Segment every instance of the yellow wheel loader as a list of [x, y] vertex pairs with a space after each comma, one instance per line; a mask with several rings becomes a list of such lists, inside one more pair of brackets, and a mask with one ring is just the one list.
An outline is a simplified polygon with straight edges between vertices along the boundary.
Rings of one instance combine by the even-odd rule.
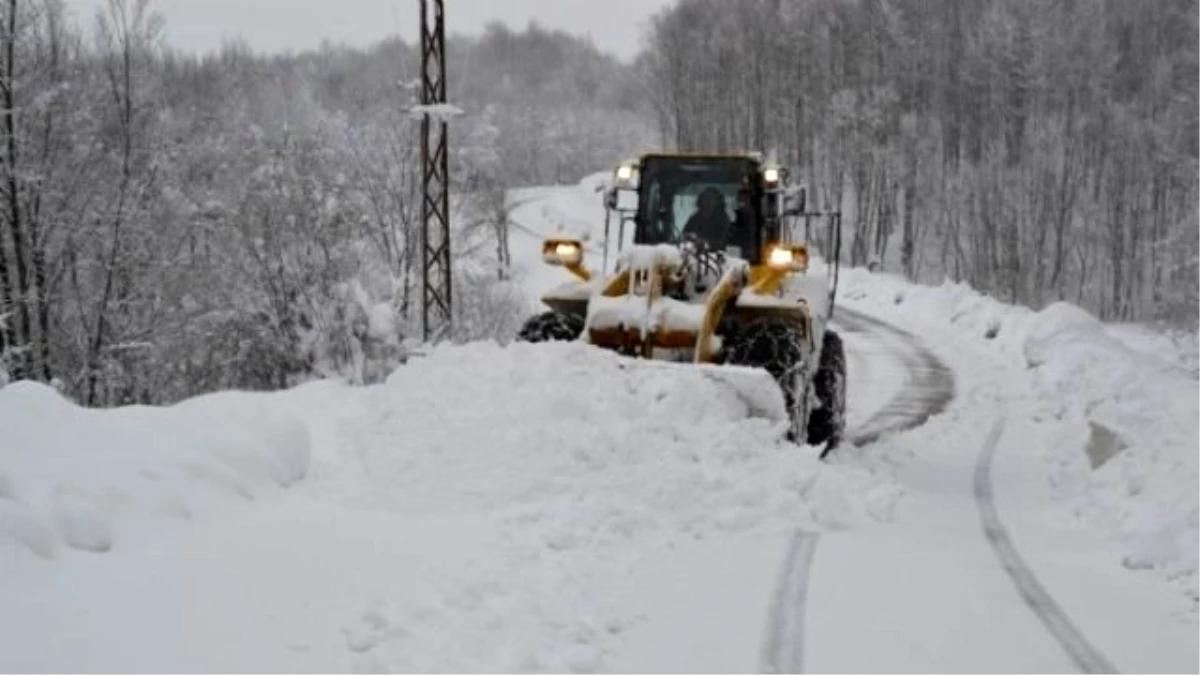
[[[579, 340], [636, 358], [681, 363], [711, 370], [740, 389], [762, 389], [764, 381], [788, 419], [788, 441], [822, 447], [822, 458], [840, 443], [844, 427], [846, 373], [843, 343], [828, 326], [836, 287], [840, 241], [840, 213], [808, 211], [805, 189], [790, 185], [788, 171], [755, 153], [652, 153], [618, 165], [606, 192], [605, 260], [598, 271], [585, 265], [582, 240], [556, 236], [543, 241], [543, 261], [567, 269], [573, 277], [541, 297], [548, 310], [528, 319], [517, 336], [522, 341]], [[828, 227], [823, 244], [833, 248], [829, 263], [810, 261], [811, 225], [824, 219]], [[612, 215], [619, 217], [615, 265], [607, 270]], [[626, 244], [629, 223], [633, 239]]]

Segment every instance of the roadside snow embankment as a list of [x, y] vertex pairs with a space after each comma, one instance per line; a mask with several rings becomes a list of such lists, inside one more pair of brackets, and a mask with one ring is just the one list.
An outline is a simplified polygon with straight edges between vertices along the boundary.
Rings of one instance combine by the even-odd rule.
[[334, 489], [352, 506], [414, 517], [453, 516], [487, 523], [489, 555], [424, 581], [443, 598], [430, 607], [391, 602], [385, 621], [406, 630], [358, 653], [357, 670], [474, 670], [578, 672], [604, 669], [644, 608], [641, 573], [662, 556], [734, 535], [770, 545], [796, 528], [831, 529], [890, 519], [900, 491], [890, 476], [868, 465], [829, 466], [818, 461], [816, 449], [802, 450], [779, 441], [784, 422], [760, 415], [753, 400], [694, 367], [636, 362], [587, 345], [558, 343], [496, 345], [481, 343], [435, 349], [398, 370], [368, 398], [363, 416], [349, 427], [342, 453], [344, 487]]
[[1193, 379], [1200, 379], [1200, 342], [1196, 332], [1131, 323], [1106, 324], [1106, 332], [1131, 350], [1166, 360], [1176, 366]]
[[1008, 411], [1052, 425], [1046, 446], [1029, 450], [1041, 454], [1045, 478], [1063, 515], [1103, 529], [1123, 543], [1126, 567], [1152, 569], [1178, 585], [1195, 603], [1197, 595], [1197, 541], [1198, 408], [1200, 397], [1197, 382], [1172, 354], [1154, 355], [1131, 349], [1104, 324], [1079, 307], [1059, 302], [1037, 311], [1001, 303], [962, 284], [947, 282], [940, 286], [916, 286], [897, 277], [853, 268], [842, 273], [840, 294], [845, 300], [926, 334], [931, 331], [957, 335], [994, 359], [1004, 380], [995, 380], [996, 393], [1008, 388]]
[[1064, 446], [1077, 448], [1083, 442], [1087, 461], [1077, 453], [1060, 453], [1057, 458], [1063, 465], [1064, 488], [1075, 494], [1073, 507], [1082, 517], [1109, 527], [1127, 540], [1130, 551], [1124, 563], [1131, 568], [1153, 568], [1182, 582], [1195, 600], [1197, 567], [1198, 515], [1196, 478], [1198, 473], [1198, 383], [1163, 360], [1138, 353], [1107, 334], [1102, 323], [1079, 308], [1059, 302], [1038, 313], [1025, 342], [1025, 356], [1036, 377], [1045, 403], [1059, 405], [1058, 417], [1087, 422], [1087, 433], [1073, 434], [1076, 443], [1067, 443], [1073, 436], [1066, 435]]
[[[812, 499], [824, 481], [852, 480], [849, 466], [830, 471], [816, 460], [816, 450], [802, 452], [780, 442], [784, 421], [764, 413], [755, 398], [692, 366], [638, 362], [587, 345], [566, 343], [496, 345], [479, 343], [439, 349], [395, 371], [376, 400], [375, 417], [361, 425], [360, 445], [368, 476], [388, 501], [460, 509], [537, 509], [541, 516], [562, 519], [563, 539], [622, 536], [621, 530], [655, 528], [688, 533], [774, 524], [786, 528], [807, 522], [820, 524], [874, 517], [870, 501], [838, 501], [843, 512], [833, 512], [833, 501]], [[864, 485], [842, 484], [836, 488], [860, 493]], [[765, 375], [750, 380], [774, 388], [774, 383]]]
[[311, 457], [308, 429], [296, 417], [278, 409], [277, 400], [264, 394], [224, 393], [195, 398], [167, 408], [135, 406], [106, 410], [80, 408], [47, 386], [20, 381], [0, 389], [0, 555], [0, 563], [29, 553], [52, 560], [68, 549], [103, 552], [146, 533], [234, 503], [251, 501], [264, 490], [286, 488], [306, 475]]

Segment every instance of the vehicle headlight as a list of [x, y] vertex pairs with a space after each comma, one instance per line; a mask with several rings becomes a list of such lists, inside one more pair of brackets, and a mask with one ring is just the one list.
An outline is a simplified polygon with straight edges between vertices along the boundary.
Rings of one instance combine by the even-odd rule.
[[629, 190], [634, 189], [639, 179], [639, 169], [640, 165], [637, 160], [631, 160], [627, 159], [620, 162], [613, 171], [613, 186], [619, 189], [624, 189]]
[[583, 255], [582, 243], [575, 240], [549, 240], [543, 243], [543, 259], [547, 264], [568, 266], [581, 264]]
[[806, 271], [808, 262], [807, 248], [802, 245], [795, 245], [791, 246], [778, 244], [771, 247], [767, 257], [767, 264], [770, 268], [787, 271]]
[[780, 179], [780, 170], [775, 167], [767, 167], [763, 173], [763, 178], [766, 183], [771, 184], [778, 183]]

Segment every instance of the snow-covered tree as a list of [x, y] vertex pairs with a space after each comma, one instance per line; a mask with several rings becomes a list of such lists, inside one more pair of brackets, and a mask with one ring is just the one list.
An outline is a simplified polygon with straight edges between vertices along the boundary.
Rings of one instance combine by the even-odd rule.
[[[106, 0], [93, 20], [76, 29], [62, 0], [0, 0], [0, 196], [0, 367], [6, 379], [60, 380], [64, 393], [85, 404], [160, 403], [219, 388], [271, 389], [311, 377], [338, 376], [356, 382], [377, 381], [404, 359], [405, 344], [415, 336], [421, 307], [419, 126], [409, 114], [420, 52], [394, 38], [365, 49], [325, 47], [298, 55], [262, 57], [239, 41], [199, 56], [170, 51], [159, 39], [163, 27], [151, 0]], [[649, 103], [635, 92], [634, 71], [583, 40], [533, 25], [519, 32], [495, 25], [480, 37], [450, 40], [450, 97], [468, 113], [450, 126], [456, 339], [508, 339], [526, 308], [511, 276], [507, 236], [510, 187], [555, 181], [574, 181], [628, 154], [648, 127], [639, 107]]]
[[846, 214], [849, 261], [861, 265], [874, 257], [918, 280], [962, 279], [1008, 300], [1038, 305], [1062, 298], [1080, 303], [1108, 319], [1166, 319], [1195, 326], [1197, 195], [1197, 4], [1195, 0], [1078, 2], [1039, 0], [881, 0], [787, 3], [750, 0], [683, 0], [654, 18], [640, 66], [664, 142], [680, 148], [776, 150], [783, 160], [801, 168], [822, 203], [840, 204]]

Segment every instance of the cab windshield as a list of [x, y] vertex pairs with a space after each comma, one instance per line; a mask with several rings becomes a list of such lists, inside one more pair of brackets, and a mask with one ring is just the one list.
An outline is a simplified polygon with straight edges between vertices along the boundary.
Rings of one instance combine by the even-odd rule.
[[642, 244], [678, 243], [693, 237], [714, 249], [723, 249], [729, 242], [730, 231], [737, 218], [739, 190], [753, 185], [754, 165], [751, 159], [735, 157], [646, 157], [642, 164], [639, 182], [639, 201], [636, 242]]

